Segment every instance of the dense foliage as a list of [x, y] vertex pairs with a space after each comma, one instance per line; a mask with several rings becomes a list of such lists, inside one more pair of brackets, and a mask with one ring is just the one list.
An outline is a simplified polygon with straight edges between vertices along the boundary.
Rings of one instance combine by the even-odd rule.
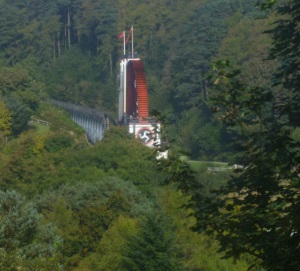
[[[190, 192], [196, 213], [198, 230], [205, 228], [220, 241], [222, 251], [229, 257], [239, 258], [246, 253], [254, 256], [257, 264], [268, 270], [296, 270], [300, 269], [299, 256], [299, 166], [298, 105], [296, 105], [299, 93], [298, 55], [299, 47], [298, 41], [299, 31], [298, 27], [300, 6], [297, 1], [288, 1], [283, 4], [277, 3], [275, 10], [277, 17], [272, 29], [268, 31], [273, 39], [270, 60], [277, 60], [279, 64], [274, 67], [272, 81], [275, 86], [253, 85], [247, 85], [238, 78], [239, 72], [230, 70], [228, 61], [217, 61], [213, 67], [213, 73], [210, 77], [214, 83], [217, 94], [213, 99], [214, 109], [230, 131], [235, 132], [242, 156], [237, 162], [243, 165], [230, 180], [207, 196], [194, 192]], [[269, 1], [270, 7], [275, 1]], [[285, 91], [278, 92], [278, 87]]]
[[[203, 74], [208, 70], [211, 61], [222, 47], [221, 53], [231, 58], [235, 58], [234, 46], [228, 47], [221, 45], [231, 29], [247, 20], [250, 22], [241, 31], [250, 32], [255, 18], [262, 18], [266, 15], [254, 7], [253, 1], [235, 0], [217, 1], [194, 0], [188, 1], [164, 1], [158, 0], [145, 2], [116, 0], [80, 0], [64, 1], [58, 0], [50, 2], [30, 0], [25, 2], [2, 0], [0, 4], [1, 15], [0, 62], [4, 66], [14, 67], [8, 75], [5, 67], [1, 75], [6, 83], [26, 84], [15, 89], [18, 99], [7, 99], [6, 105], [14, 111], [12, 131], [16, 133], [25, 128], [26, 122], [36, 101], [31, 99], [38, 97], [27, 92], [29, 87], [36, 95], [38, 90], [56, 99], [99, 108], [116, 115], [117, 94], [116, 78], [118, 71], [118, 60], [122, 50], [122, 42], [116, 38], [123, 29], [129, 30], [130, 25], [134, 25], [134, 42], [135, 48], [145, 64], [150, 96], [150, 108], [166, 111], [174, 125], [170, 129], [169, 134], [174, 136], [177, 145], [182, 145], [192, 158], [215, 160], [230, 160], [230, 155], [222, 155], [230, 150], [223, 145], [231, 141], [222, 126], [217, 124], [214, 118], [209, 112], [207, 102], [211, 94]], [[260, 51], [268, 46], [268, 39], [255, 42], [248, 54], [237, 61], [241, 64], [251, 62]], [[250, 43], [243, 43], [244, 48]]]
[[[199, 236], [188, 228], [195, 223], [191, 210], [183, 210], [178, 214], [179, 208], [189, 200], [170, 187], [165, 189], [161, 186], [167, 176], [163, 173], [157, 170], [155, 157], [151, 150], [129, 136], [123, 128], [111, 129], [103, 141], [94, 146], [87, 145], [80, 130], [70, 136], [68, 131], [56, 132], [52, 124], [51, 129], [26, 132], [17, 139], [8, 141], [2, 150], [3, 155], [1, 171], [1, 188], [7, 191], [1, 193], [1, 222], [3, 233], [0, 237], [2, 270], [30, 269], [43, 270], [129, 270], [147, 267], [164, 270], [191, 270], [203, 266], [211, 266], [212, 270], [225, 270], [229, 266], [238, 270], [248, 265], [244, 260], [237, 265], [229, 261], [221, 260], [217, 252], [217, 243], [212, 240], [207, 244], [208, 237]], [[193, 245], [186, 241], [185, 236], [193, 239]], [[182, 218], [189, 215], [186, 223], [182, 223]], [[199, 248], [193, 252], [193, 246]], [[193, 259], [189, 259], [192, 250]], [[204, 252], [208, 246], [210, 251]]]
[[[42, 271], [65, 270], [107, 271], [146, 270], [207, 270], [212, 271], [245, 270], [253, 264], [255, 270], [299, 270], [299, 237], [299, 108], [299, 5], [297, 1], [258, 1], [258, 7], [250, 0], [155, 0], [151, 1], [103, 0], [65, 0], [43, 1], [0, 0], [0, 245], [0, 270], [38, 270]], [[122, 52], [122, 43], [117, 38], [123, 29], [128, 30], [134, 24], [134, 45], [146, 68], [151, 109], [161, 111], [165, 117], [165, 128], [170, 144], [169, 159], [156, 161], [154, 152], [129, 135], [123, 127], [110, 128], [101, 142], [91, 146], [82, 129], [74, 124], [64, 112], [44, 102], [46, 96], [91, 107], [116, 115], [118, 59]], [[242, 165], [233, 176], [230, 167], [220, 168], [225, 171], [211, 170], [198, 161], [192, 164], [196, 170], [192, 170], [188, 158], [203, 160], [235, 162]], [[210, 69], [211, 61], [215, 61], [210, 82], [206, 74]], [[186, 155], [177, 159], [180, 148]], [[38, 123], [39, 118], [46, 121], [48, 126]], [[200, 233], [190, 229], [209, 230]], [[230, 61], [216, 61], [219, 57]]]

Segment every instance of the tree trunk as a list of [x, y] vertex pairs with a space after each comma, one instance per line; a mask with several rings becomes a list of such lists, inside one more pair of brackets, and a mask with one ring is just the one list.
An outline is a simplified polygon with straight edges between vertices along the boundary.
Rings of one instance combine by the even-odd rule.
[[56, 42], [55, 37], [54, 35], [53, 42], [53, 58], [55, 61], [56, 57]]
[[112, 78], [113, 76], [113, 72], [112, 59], [112, 54], [110, 51], [110, 72]]
[[64, 36], [64, 48], [66, 52], [67, 46], [67, 26], [65, 23]]
[[203, 86], [203, 91], [204, 97], [203, 97], [205, 101], [208, 101], [209, 99], [208, 83], [208, 82], [207, 80], [203, 80], [202, 82]]
[[77, 39], [78, 37], [78, 42], [79, 44], [81, 39], [80, 34], [80, 30], [78, 30]]
[[71, 12], [70, 8], [68, 8], [67, 21], [68, 19], [67, 26], [68, 42], [68, 48], [72, 47], [71, 46]]
[[61, 45], [60, 40], [59, 33], [57, 33], [57, 46], [58, 56], [60, 56], [61, 52], [61, 47], [60, 49]]

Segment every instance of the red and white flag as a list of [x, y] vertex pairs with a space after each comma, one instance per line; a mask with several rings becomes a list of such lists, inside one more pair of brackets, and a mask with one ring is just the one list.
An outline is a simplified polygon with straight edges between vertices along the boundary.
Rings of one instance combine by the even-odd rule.
[[124, 34], [125, 36], [124, 32], [124, 30], [118, 37], [118, 39], [124, 38]]
[[125, 43], [127, 44], [131, 35], [131, 34], [133, 30], [133, 26], [132, 25], [129, 32]]

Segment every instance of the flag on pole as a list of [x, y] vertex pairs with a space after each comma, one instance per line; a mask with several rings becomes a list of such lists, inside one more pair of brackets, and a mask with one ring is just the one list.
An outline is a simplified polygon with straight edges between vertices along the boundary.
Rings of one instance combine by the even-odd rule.
[[129, 40], [131, 34], [133, 30], [133, 26], [132, 25], [129, 32], [125, 43], [127, 44]]
[[124, 30], [118, 37], [118, 39], [124, 38]]
[[118, 37], [118, 39], [122, 39], [123, 37], [123, 51], [125, 52], [123, 52], [125, 56], [126, 51], [125, 50], [125, 29]]

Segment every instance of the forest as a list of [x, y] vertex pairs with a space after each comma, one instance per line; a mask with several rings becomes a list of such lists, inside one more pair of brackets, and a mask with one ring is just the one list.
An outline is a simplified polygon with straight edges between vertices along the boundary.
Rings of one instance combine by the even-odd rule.
[[[295, 0], [65, 0], [0, 0], [0, 271], [111, 271], [245, 271], [295, 271], [300, 270], [300, 221], [299, 217], [300, 201], [300, 123], [299, 119], [300, 83], [300, 32], [299, 23], [300, 3]], [[118, 36], [124, 29], [127, 34], [134, 25], [134, 47], [145, 66], [151, 112], [163, 124], [169, 155], [168, 159], [156, 159], [156, 150], [147, 147], [128, 133], [126, 127], [111, 126], [102, 141], [92, 145], [81, 127], [74, 123], [66, 112], [46, 102], [50, 98], [107, 112], [114, 118], [117, 114], [119, 60], [123, 51], [123, 45]], [[221, 163], [228, 166], [223, 170], [208, 170]]]

